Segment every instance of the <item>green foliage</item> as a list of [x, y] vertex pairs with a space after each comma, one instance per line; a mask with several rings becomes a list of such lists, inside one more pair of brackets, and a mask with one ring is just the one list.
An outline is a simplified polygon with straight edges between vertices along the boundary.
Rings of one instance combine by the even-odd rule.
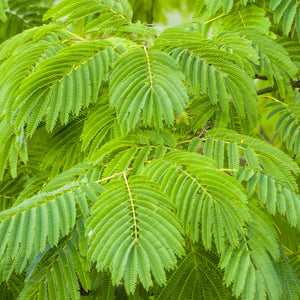
[[160, 292], [157, 299], [186, 299], [187, 296], [190, 299], [231, 299], [230, 290], [223, 285], [222, 279], [223, 275], [221, 271], [218, 267], [218, 261], [219, 259], [217, 254], [212, 248], [210, 252], [206, 252], [202, 245], [194, 244], [191, 248], [184, 259], [180, 261], [176, 270], [169, 276], [167, 284]]
[[[146, 174], [160, 183], [162, 191], [168, 195], [170, 199], [177, 207], [177, 212], [179, 219], [183, 225], [184, 231], [191, 239], [194, 243], [199, 240], [199, 224], [201, 221], [202, 227], [201, 231], [203, 244], [206, 249], [210, 249], [212, 244], [212, 236], [214, 236], [216, 246], [218, 252], [223, 252], [226, 240], [233, 245], [239, 245], [239, 236], [244, 234], [242, 229], [247, 218], [247, 199], [243, 192], [242, 188], [236, 180], [232, 180], [228, 175], [221, 172], [216, 169], [213, 161], [211, 162], [198, 154], [193, 155], [185, 152], [170, 152], [162, 158], [167, 162], [155, 161], [151, 162], [143, 171]], [[234, 208], [239, 204], [239, 209]]]
[[292, 151], [294, 153], [298, 156], [300, 156], [300, 111], [299, 107], [300, 100], [300, 96], [298, 92], [295, 92], [294, 96], [289, 103], [285, 103], [278, 101], [279, 102], [274, 101], [266, 105], [267, 107], [271, 107], [271, 111], [268, 113], [267, 118], [271, 118], [276, 116], [280, 116], [277, 121], [275, 127], [275, 132], [280, 134], [281, 139], [286, 142], [286, 146], [288, 151]]
[[87, 221], [87, 229], [91, 229], [90, 246], [87, 256], [91, 261], [96, 261], [98, 271], [109, 268], [112, 275], [112, 284], [119, 285], [123, 278], [125, 287], [128, 294], [134, 293], [138, 278], [147, 290], [152, 285], [151, 272], [158, 285], [166, 284], [166, 278], [164, 269], [173, 269], [176, 263], [176, 256], [184, 255], [183, 240], [180, 234], [181, 228], [175, 217], [172, 213], [165, 196], [159, 192], [158, 187], [155, 182], [147, 181], [142, 177], [134, 176], [128, 181], [124, 172], [124, 183], [118, 181], [112, 181], [94, 206], [92, 215]]
[[[248, 299], [298, 300], [300, 295], [299, 281], [300, 177], [300, 68], [300, 3], [295, 0], [169, 0], [64, 0], [58, 1], [44, 0], [0, 0], [0, 299]], [[182, 12], [182, 20], [193, 14], [189, 21], [173, 26], [161, 27], [158, 21], [167, 23], [166, 10]]]
[[74, 229], [68, 239], [62, 240], [58, 247], [51, 248], [47, 249], [32, 262], [28, 269], [28, 274], [25, 280], [25, 285], [19, 296], [19, 299], [27, 299], [36, 295], [51, 299], [80, 299], [79, 288], [79, 282], [85, 291], [88, 291], [91, 285], [90, 275], [89, 273], [90, 267], [86, 259], [81, 255], [79, 245], [79, 238], [80, 232]]
[[0, 0], [0, 40], [1, 42], [23, 31], [24, 30], [29, 29], [35, 26], [42, 26], [42, 19], [43, 15], [52, 4], [55, 1], [51, 0], [43, 0], [45, 1], [37, 0]]

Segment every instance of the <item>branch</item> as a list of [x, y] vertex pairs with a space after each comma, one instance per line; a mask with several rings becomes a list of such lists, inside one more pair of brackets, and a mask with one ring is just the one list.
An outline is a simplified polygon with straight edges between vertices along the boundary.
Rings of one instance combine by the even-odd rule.
[[258, 79], [264, 80], [268, 80], [267, 76], [255, 74], [255, 78]]
[[266, 88], [258, 90], [257, 93], [257, 95], [260, 95], [272, 92], [273, 91], [277, 90], [277, 88], [275, 87], [266, 87]]
[[300, 88], [300, 80], [296, 81], [292, 81], [291, 83], [292, 87], [296, 88]]
[[[277, 87], [273, 86], [275, 87], [267, 87], [263, 89], [261, 89], [257, 91], [257, 95], [261, 95], [267, 93], [269, 93], [273, 91], [277, 90]], [[293, 88], [300, 88], [300, 80], [296, 81], [291, 81], [290, 83]], [[268, 80], [266, 76], [260, 76], [257, 74], [255, 74], [255, 78], [263, 80]]]

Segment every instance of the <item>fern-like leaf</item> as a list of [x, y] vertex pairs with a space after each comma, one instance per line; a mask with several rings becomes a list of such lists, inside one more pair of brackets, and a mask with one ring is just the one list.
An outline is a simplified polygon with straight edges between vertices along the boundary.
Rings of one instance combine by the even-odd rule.
[[157, 127], [162, 127], [163, 117], [168, 125], [174, 124], [174, 110], [177, 115], [182, 113], [188, 100], [186, 92], [182, 81], [183, 76], [178, 69], [176, 62], [166, 54], [160, 51], [150, 51], [145, 47], [132, 50], [122, 56], [115, 64], [113, 73], [110, 78], [110, 104], [116, 108], [119, 122], [128, 126], [128, 129], [132, 129], [136, 126], [142, 115], [144, 124], [149, 125], [153, 124]]
[[272, 102], [266, 105], [266, 107], [271, 107], [271, 111], [268, 113], [267, 117], [268, 119], [279, 115], [279, 118], [276, 123], [275, 128], [275, 132], [280, 134], [281, 139], [286, 142], [287, 150], [292, 151], [298, 156], [300, 156], [300, 111], [299, 106], [300, 100], [299, 93], [295, 91], [293, 102], [286, 104], [282, 102]]
[[173, 53], [173, 57], [180, 61], [182, 70], [189, 79], [192, 87], [201, 93], [208, 94], [213, 104], [220, 102], [223, 112], [228, 114], [230, 95], [234, 103], [236, 108], [242, 118], [245, 118], [246, 112], [254, 123], [256, 119], [256, 103], [257, 97], [254, 86], [251, 83], [251, 79], [247, 73], [235, 63], [241, 59], [235, 53], [231, 53], [218, 49], [214, 44], [207, 40], [204, 40], [200, 34], [190, 33], [182, 29], [174, 28], [165, 30], [155, 42], [155, 47], [164, 48]]
[[[70, 113], [78, 115], [81, 108], [88, 106], [90, 102], [94, 102], [97, 98], [97, 92], [101, 83], [101, 79], [108, 70], [108, 65], [113, 59], [113, 52], [110, 47], [106, 51], [98, 52], [104, 46], [102, 42], [82, 42], [61, 50], [56, 56], [47, 59], [40, 63], [36, 71], [31, 74], [25, 79], [16, 95], [18, 99], [13, 106], [13, 110], [20, 108], [15, 124], [16, 128], [22, 126], [30, 114], [35, 114], [37, 124], [43, 117], [48, 106], [49, 108], [47, 115], [47, 130], [52, 131], [58, 117], [59, 111], [62, 124], [66, 124]], [[41, 104], [37, 104], [44, 98], [46, 102], [44, 108], [40, 109]], [[32, 135], [36, 125], [27, 134]], [[46, 91], [47, 97], [39, 96]], [[34, 113], [37, 108], [38, 113]]]
[[151, 273], [159, 285], [166, 284], [165, 270], [174, 269], [177, 260], [176, 256], [182, 256], [184, 252], [180, 226], [164, 195], [160, 193], [158, 187], [155, 183], [136, 176], [132, 177], [128, 180], [124, 172], [124, 182], [112, 180], [110, 184], [106, 186], [106, 192], [102, 194], [93, 209], [92, 217], [88, 219], [87, 228], [92, 232], [89, 238], [90, 245], [87, 256], [93, 261], [97, 261], [97, 270], [111, 270], [113, 284], [118, 285], [122, 279], [128, 294], [134, 293], [138, 278], [147, 290], [152, 284]]
[[[278, 180], [295, 190], [297, 190], [297, 187], [295, 183], [295, 177], [291, 175], [291, 171], [295, 174], [299, 174], [300, 171], [298, 165], [287, 155], [273, 146], [266, 142], [259, 139], [238, 134], [228, 130], [210, 130], [207, 140], [214, 144], [215, 140], [224, 139], [228, 144], [233, 143], [237, 143], [239, 149], [242, 150], [246, 158], [249, 167], [264, 169], [269, 175], [274, 177]], [[237, 155], [235, 150], [235, 152], [235, 158]], [[253, 150], [247, 149], [249, 148]]]
[[244, 195], [241, 187], [236, 180], [216, 169], [212, 160], [195, 153], [181, 152], [175, 152], [167, 153], [162, 160], [153, 161], [142, 171], [146, 174], [161, 184], [161, 190], [168, 195], [177, 208], [177, 213], [185, 231], [195, 243], [199, 238], [199, 225], [201, 222], [202, 232], [202, 241], [206, 249], [211, 249], [213, 235], [218, 252], [223, 252], [226, 239], [233, 245], [239, 244], [239, 236], [244, 234], [243, 229], [243, 225], [247, 218], [246, 196]]
[[219, 259], [216, 251], [212, 250], [209, 252], [205, 251], [204, 247], [200, 244], [194, 246], [183, 260], [179, 262], [177, 269], [168, 278], [167, 283], [160, 292], [158, 296], [159, 300], [166, 299], [207, 299], [205, 300], [214, 299], [230, 299], [231, 295], [230, 290], [224, 287], [222, 280], [222, 271], [216, 266]]
[[292, 29], [292, 26], [295, 22], [295, 28], [299, 38], [300, 36], [300, 23], [299, 19], [300, 15], [300, 9], [299, 4], [297, 1], [293, 0], [271, 0], [270, 3], [270, 8], [274, 13], [274, 19], [275, 23], [279, 23], [282, 19], [282, 27], [285, 35], [288, 35]]
[[98, 192], [95, 183], [91, 189], [90, 184], [80, 184], [74, 175], [83, 175], [82, 168], [75, 168], [51, 180], [48, 185], [43, 188], [40, 193], [26, 200], [15, 206], [0, 213], [0, 236], [2, 241], [0, 249], [0, 269], [5, 270], [2, 275], [2, 280], [7, 280], [14, 269], [18, 274], [26, 267], [27, 261], [45, 249], [47, 243], [53, 247], [58, 243], [60, 237], [66, 236], [74, 226], [77, 215], [89, 216], [88, 201], [96, 201]]
[[[247, 243], [243, 242], [241, 246], [235, 249], [230, 246], [223, 251], [220, 263], [220, 267], [225, 268], [224, 279], [226, 286], [233, 282], [233, 291], [236, 296], [241, 295], [241, 299], [265, 299], [270, 298], [277, 299], [281, 299], [284, 295], [283, 285], [287, 283], [289, 291], [297, 295], [297, 290], [293, 284], [283, 281], [283, 277], [280, 277], [281, 270], [275, 267], [275, 263], [280, 257], [280, 251], [279, 246], [276, 241], [276, 233], [273, 227], [270, 219], [265, 212], [262, 211], [252, 203], [251, 208], [252, 221], [249, 222]], [[289, 280], [296, 277], [294, 273], [286, 264], [286, 275], [285, 280]], [[261, 222], [255, 222], [258, 217]]]
[[26, 299], [37, 296], [39, 298], [45, 297], [48, 299], [80, 299], [80, 289], [79, 280], [82, 287], [85, 291], [88, 291], [91, 285], [89, 273], [89, 265], [86, 259], [78, 253], [78, 245], [73, 237], [62, 242], [55, 248], [46, 249], [43, 254], [39, 255], [28, 268], [27, 272], [27, 276], [25, 280], [25, 285], [19, 296], [19, 299]]

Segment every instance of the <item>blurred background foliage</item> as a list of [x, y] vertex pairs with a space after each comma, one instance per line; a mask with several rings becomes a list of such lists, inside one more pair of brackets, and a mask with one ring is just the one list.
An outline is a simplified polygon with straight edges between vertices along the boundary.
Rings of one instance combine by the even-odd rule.
[[138, 0], [129, 0], [130, 3], [133, 9], [133, 16], [134, 20], [139, 20], [146, 23], [150, 24], [157, 23], [161, 23], [165, 25], [174, 25], [186, 20], [191, 16], [196, 1], [194, 0]]
[[[61, 0], [0, 0], [0, 43], [9, 38], [25, 30], [42, 24], [42, 18], [47, 9], [55, 3], [55, 4]], [[188, 20], [191, 16], [196, 0], [128, 0], [133, 10], [133, 21], [139, 20], [141, 23], [165, 26], [172, 26]]]
[[52, 4], [53, 6], [54, 0], [0, 0], [0, 42], [1, 42], [25, 30], [42, 24], [42, 19], [43, 15]]

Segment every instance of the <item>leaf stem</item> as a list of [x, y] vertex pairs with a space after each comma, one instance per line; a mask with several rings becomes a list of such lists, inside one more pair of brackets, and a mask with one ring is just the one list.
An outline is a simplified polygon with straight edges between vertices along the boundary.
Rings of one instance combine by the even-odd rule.
[[86, 41], [87, 40], [78, 35], [72, 32], [65, 29], [63, 29], [61, 30], [67, 33], [72, 35], [78, 39], [82, 41]]
[[205, 22], [204, 21], [204, 25], [205, 25], [213, 21], [218, 19], [227, 15], [228, 14], [224, 14], [220, 15]]
[[148, 66], [149, 76], [150, 81], [151, 89], [153, 89], [153, 78], [151, 70], [150, 61], [149, 55], [147, 50], [145, 46], [143, 47], [145, 52]]
[[107, 180], [112, 179], [120, 175], [124, 175], [124, 173], [126, 173], [130, 170], [132, 169], [130, 168], [125, 171], [118, 173], [116, 173], [108, 177], [101, 179], [95, 182], [97, 183], [102, 182]]
[[124, 171], [123, 174], [125, 183], [128, 191], [131, 207], [133, 217], [134, 227], [135, 241], [137, 241], [138, 236], [137, 223], [135, 209], [132, 195], [128, 182], [126, 174], [126, 171]]

